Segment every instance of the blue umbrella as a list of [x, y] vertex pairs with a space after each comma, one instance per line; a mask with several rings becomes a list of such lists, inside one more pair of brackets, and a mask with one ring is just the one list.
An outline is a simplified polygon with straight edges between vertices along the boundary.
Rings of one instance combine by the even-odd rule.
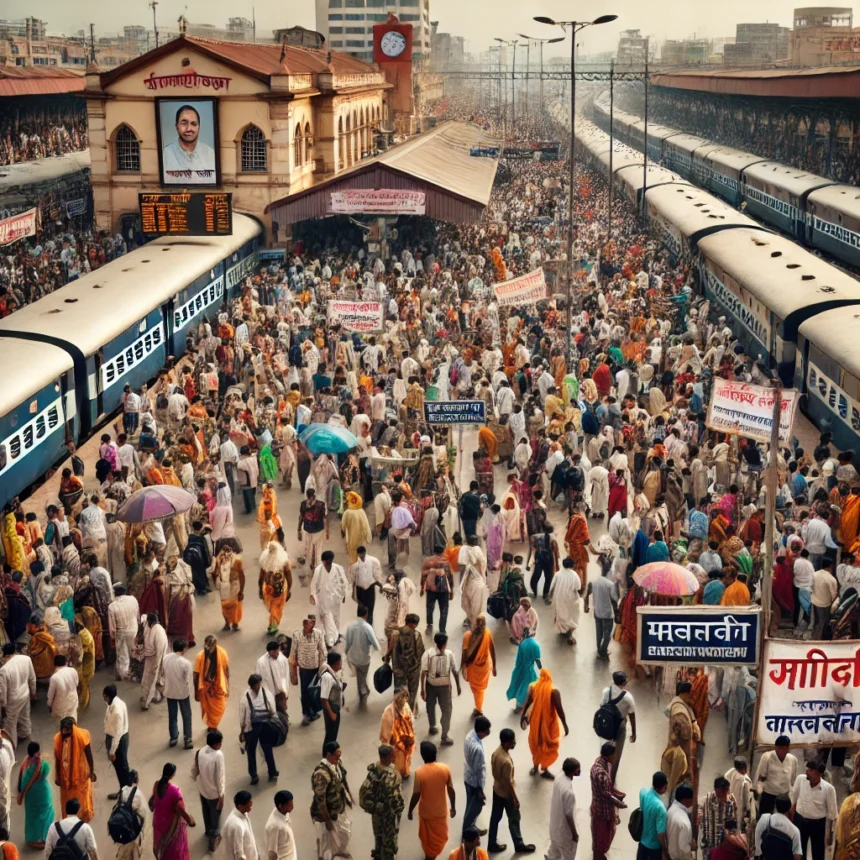
[[337, 454], [344, 453], [359, 446], [358, 440], [351, 432], [342, 427], [329, 424], [316, 423], [310, 425], [300, 433], [299, 439], [308, 449], [313, 454]]

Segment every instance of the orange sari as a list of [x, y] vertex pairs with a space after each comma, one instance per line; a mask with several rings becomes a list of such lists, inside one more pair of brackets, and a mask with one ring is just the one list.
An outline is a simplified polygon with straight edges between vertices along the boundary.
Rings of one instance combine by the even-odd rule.
[[82, 821], [88, 822], [92, 821], [94, 814], [92, 783], [90, 776], [90, 768], [84, 751], [90, 743], [90, 733], [73, 725], [70, 737], [64, 740], [60, 731], [54, 737], [55, 778], [59, 781], [61, 793], [61, 808], [65, 810], [67, 801], [77, 799], [81, 805], [79, 817]]
[[857, 551], [858, 538], [860, 534], [860, 495], [850, 494], [845, 500], [840, 520], [841, 539], [846, 551], [850, 553]]
[[690, 703], [693, 709], [703, 738], [709, 714], [708, 681], [708, 677], [703, 671], [699, 671], [694, 678], [689, 679], [692, 681], [691, 699]]
[[485, 694], [493, 668], [493, 663], [491, 649], [492, 638], [489, 629], [485, 628], [479, 643], [473, 648], [471, 647], [473, 636], [473, 631], [467, 631], [463, 638], [463, 647], [464, 655], [463, 666], [465, 670], [463, 674], [469, 685], [474, 697], [476, 711], [481, 711]]
[[584, 591], [586, 587], [587, 567], [589, 559], [587, 546], [590, 542], [590, 535], [587, 521], [584, 515], [576, 512], [570, 519], [564, 540], [569, 555], [574, 562], [575, 569], [580, 578]]
[[37, 679], [43, 679], [50, 678], [54, 671], [54, 658], [57, 653], [57, 647], [53, 636], [45, 630], [40, 630], [31, 636], [28, 648], [29, 655], [33, 664], [34, 669]]
[[538, 680], [531, 684], [530, 691], [533, 704], [529, 720], [529, 733], [528, 740], [534, 766], [546, 769], [557, 760], [560, 746], [560, 734], [558, 714], [552, 701], [553, 685], [551, 673], [543, 667]]
[[488, 427], [484, 426], [479, 429], [478, 436], [478, 444], [486, 450], [492, 462], [498, 460], [498, 441], [494, 433]]
[[219, 646], [216, 646], [216, 667], [213, 679], [208, 679], [209, 671], [209, 653], [203, 649], [197, 656], [194, 666], [194, 672], [198, 674], [198, 688], [203, 720], [207, 728], [214, 729], [218, 727], [225, 712], [229, 690], [228, 676], [229, 664], [227, 652]]

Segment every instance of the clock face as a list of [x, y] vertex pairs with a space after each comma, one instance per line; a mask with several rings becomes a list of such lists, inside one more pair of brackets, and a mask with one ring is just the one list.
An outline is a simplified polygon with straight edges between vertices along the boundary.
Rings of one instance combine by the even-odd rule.
[[380, 43], [380, 47], [383, 53], [389, 57], [396, 57], [403, 53], [407, 45], [407, 41], [404, 35], [395, 31], [389, 31], [382, 36]]

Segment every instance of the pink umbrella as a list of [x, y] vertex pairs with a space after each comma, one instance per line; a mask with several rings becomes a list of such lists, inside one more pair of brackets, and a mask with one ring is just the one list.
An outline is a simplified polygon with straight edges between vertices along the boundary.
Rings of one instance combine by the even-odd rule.
[[695, 594], [700, 589], [700, 584], [695, 574], [683, 566], [667, 561], [644, 564], [638, 568], [633, 575], [634, 582], [646, 591], [662, 595], [682, 597]]
[[129, 523], [143, 523], [167, 518], [188, 511], [195, 502], [195, 498], [192, 494], [181, 488], [169, 485], [157, 485], [144, 488], [134, 493], [118, 510], [116, 515], [118, 520]]

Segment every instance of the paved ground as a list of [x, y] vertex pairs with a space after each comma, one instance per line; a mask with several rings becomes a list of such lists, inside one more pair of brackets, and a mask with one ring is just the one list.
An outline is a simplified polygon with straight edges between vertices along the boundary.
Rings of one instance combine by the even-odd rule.
[[[600, 749], [592, 728], [592, 718], [612, 671], [625, 666], [616, 644], [612, 643], [610, 664], [596, 660], [593, 616], [584, 614], [575, 649], [560, 641], [553, 627], [551, 608], [537, 601], [544, 662], [562, 693], [571, 733], [562, 743], [560, 756], [576, 756], [582, 764], [583, 776], [575, 783], [582, 856], [590, 856], [589, 787], [588, 771]], [[491, 620], [499, 659], [498, 676], [488, 690], [485, 712], [493, 722], [492, 736], [485, 741], [488, 757], [496, 747], [499, 730], [508, 726], [519, 731], [519, 744], [514, 753], [520, 794], [524, 801], [523, 834], [542, 854], [548, 847], [548, 822], [551, 782], [529, 777], [530, 757], [526, 738], [505, 695], [516, 654], [501, 624]], [[247, 588], [242, 631], [223, 635], [220, 641], [230, 655], [233, 687], [227, 712], [222, 723], [228, 767], [228, 796], [249, 785], [245, 758], [240, 755], [238, 741], [239, 699], [257, 658], [264, 652], [267, 615], [252, 586]], [[189, 774], [194, 753], [168, 747], [166, 705], [159, 705], [144, 713], [139, 710], [139, 686], [124, 682], [119, 693], [129, 705], [131, 729], [130, 763], [141, 772], [141, 785], [148, 793], [166, 761], [177, 763], [177, 780], [192, 814], [201, 822], [200, 806]], [[295, 796], [294, 824], [301, 857], [314, 856], [314, 837], [309, 814], [311, 771], [318, 760], [324, 731], [321, 720], [301, 728], [298, 694], [292, 693], [289, 709], [293, 726], [285, 746], [275, 751], [281, 775], [276, 787], [289, 789]], [[638, 743], [626, 745], [618, 784], [633, 801], [659, 765], [667, 734], [666, 703], [646, 680], [630, 685], [638, 706]], [[356, 685], [347, 675], [346, 709], [339, 734], [356, 797], [367, 765], [375, 759], [380, 717], [388, 699], [372, 694], [366, 711], [358, 711]], [[90, 710], [81, 715], [81, 724], [92, 733], [98, 773], [95, 827], [103, 858], [111, 854], [106, 828], [109, 794], [117, 785], [104, 750], [102, 686], [113, 681], [110, 670], [96, 674]], [[441, 749], [440, 759], [451, 766], [458, 792], [458, 818], [464, 810], [462, 741], [471, 726], [472, 700], [467, 685], [462, 698], [455, 701], [452, 731], [456, 746]], [[712, 713], [707, 726], [703, 786], [732, 765], [726, 750], [725, 719], [721, 713]], [[244, 546], [246, 571], [252, 580], [257, 576], [258, 527], [255, 518], [239, 513], [237, 508], [237, 527]], [[199, 599], [195, 633], [199, 644], [209, 632], [221, 636], [222, 619], [216, 594]], [[252, 790], [256, 801], [251, 817], [260, 847], [275, 788], [264, 780]], [[291, 558], [299, 555], [295, 532], [299, 491], [278, 493]], [[352, 812], [354, 857], [367, 856], [373, 844], [369, 817], [358, 808]], [[297, 584], [280, 629], [291, 634], [309, 608], [308, 589]], [[56, 727], [40, 701], [34, 716], [34, 736], [49, 750]], [[416, 823], [402, 821], [400, 856], [420, 859]], [[452, 649], [459, 655], [463, 617], [458, 598], [453, 601], [448, 626]], [[635, 857], [635, 846], [626, 832], [624, 815], [610, 857]], [[413, 539], [407, 572], [417, 582], [421, 559], [419, 539]], [[207, 853], [200, 825], [191, 833], [191, 856], [198, 859]], [[345, 555], [337, 525], [332, 523], [332, 546], [341, 562]], [[205, 732], [195, 704], [194, 744], [203, 745]], [[415, 720], [418, 741], [427, 737], [427, 718], [423, 713]], [[451, 824], [452, 837], [444, 856], [458, 845], [459, 822]], [[476, 441], [475, 432], [465, 431], [467, 463]], [[20, 809], [13, 806], [14, 837], [21, 835]], [[552, 507], [557, 532], [566, 526], [565, 515]], [[353, 618], [354, 604], [349, 599], [342, 616], [346, 624]], [[425, 618], [423, 602], [415, 597], [412, 609]], [[370, 551], [384, 559], [385, 549], [376, 541]], [[499, 839], [512, 844], [503, 822]], [[382, 637], [382, 614], [377, 612], [376, 631]], [[497, 487], [504, 484], [504, 469], [498, 468]], [[490, 809], [478, 821], [486, 828]], [[151, 836], [146, 843], [145, 856], [151, 856]], [[92, 456], [83, 451], [92, 474]], [[34, 501], [49, 494], [50, 484]], [[408, 800], [412, 786], [403, 787]], [[589, 576], [598, 574], [593, 564]]]

